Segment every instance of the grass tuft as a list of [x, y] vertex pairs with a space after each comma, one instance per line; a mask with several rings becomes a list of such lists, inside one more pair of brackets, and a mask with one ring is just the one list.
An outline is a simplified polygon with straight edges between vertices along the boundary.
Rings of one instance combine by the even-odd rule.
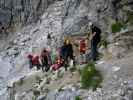
[[94, 91], [97, 87], [100, 87], [100, 83], [101, 83], [103, 79], [102, 76], [98, 70], [96, 70], [95, 65], [94, 63], [90, 63], [88, 64], [87, 64], [81, 72], [81, 82], [82, 88], [86, 89], [93, 88]]
[[79, 97], [81, 96], [77, 96], [76, 95], [75, 100], [83, 100]]

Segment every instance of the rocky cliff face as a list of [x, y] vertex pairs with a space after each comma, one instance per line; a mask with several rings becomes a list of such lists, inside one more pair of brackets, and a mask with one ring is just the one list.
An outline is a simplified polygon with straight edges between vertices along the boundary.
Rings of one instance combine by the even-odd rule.
[[112, 21], [126, 21], [127, 19], [127, 12], [131, 11], [133, 10], [132, 1], [133, 0], [66, 0], [65, 3], [64, 10], [64, 14], [63, 23], [64, 33], [65, 33], [69, 34], [78, 32], [80, 33], [84, 33], [85, 29], [86, 30], [88, 22], [91, 21], [95, 24], [101, 27], [104, 31], [104, 32], [107, 31], [109, 32]]
[[[63, 32], [69, 34], [78, 32], [82, 33], [86, 30], [88, 22], [91, 21], [95, 23], [100, 26], [101, 26], [101, 28], [107, 31], [109, 29], [111, 21], [114, 20], [127, 20], [127, 13], [125, 12], [131, 11], [133, 10], [132, 3], [133, 5], [132, 0], [64, 0], [65, 4], [64, 7], [63, 11], [61, 11], [65, 14], [62, 16], [62, 20]], [[6, 27], [11, 26], [16, 26], [18, 29], [18, 27], [32, 22], [37, 22], [35, 21], [39, 20], [39, 16], [43, 14], [50, 4], [51, 4], [58, 0], [7, 0], [9, 1], [4, 0], [0, 0], [0, 22], [2, 22]], [[59, 0], [62, 1], [64, 1], [63, 0]]]
[[[5, 38], [4, 38], [0, 45], [4, 42], [6, 47], [0, 47], [2, 49], [0, 53], [1, 58], [1, 62], [7, 60], [11, 64], [9, 69], [7, 80], [10, 79], [12, 83], [13, 78], [16, 82], [16, 77], [23, 81], [26, 77], [26, 83], [30, 84], [29, 88], [26, 87], [24, 91], [18, 91], [21, 90], [21, 86], [19, 87], [15, 94], [11, 91], [10, 96], [14, 99], [4, 99], [0, 97], [1, 100], [26, 100], [32, 100], [30, 93], [35, 92], [30, 90], [30, 86], [39, 85], [40, 87], [40, 83], [35, 84], [31, 84], [28, 78], [27, 73], [33, 72], [36, 70], [29, 70], [27, 59], [26, 58], [29, 53], [39, 54], [43, 47], [48, 47], [46, 39], [47, 34], [49, 33], [53, 36], [51, 48], [53, 51], [59, 46], [61, 42], [59, 41], [62, 37], [60, 36], [63, 34], [82, 34], [88, 31], [88, 24], [91, 20], [95, 25], [97, 25], [102, 29], [103, 33], [106, 32], [112, 33], [110, 28], [112, 23], [119, 21], [125, 22], [129, 27], [131, 24], [129, 20], [127, 12], [131, 14], [133, 9], [132, 4], [132, 0], [57, 0], [41, 0], [0, 0], [0, 21], [7, 27], [16, 27], [17, 30], [20, 26], [24, 26], [28, 24], [33, 22], [36, 24], [31, 24], [27, 26], [20, 31], [15, 34], [17, 36], [11, 36], [13, 37], [8, 44]], [[108, 69], [108, 73], [103, 76], [111, 76], [116, 75], [109, 71], [115, 70], [116, 74], [118, 70], [118, 76], [112, 76], [115, 78], [114, 82], [110, 82], [111, 78], [107, 79], [107, 86], [108, 88], [104, 90], [105, 94], [105, 100], [119, 99], [121, 94], [119, 92], [121, 87], [117, 86], [121, 83], [121, 79], [121, 75], [127, 76], [122, 79], [124, 80], [131, 75], [132, 80], [132, 75], [127, 74], [129, 68], [124, 66], [129, 66], [128, 64], [123, 66], [122, 68], [126, 68], [126, 70], [119, 67], [122, 61], [112, 65], [112, 62], [105, 64], [106, 60], [100, 68], [101, 70]], [[95, 95], [95, 92], [90, 92], [90, 93], [86, 90], [82, 92], [82, 90], [77, 91], [76, 88], [70, 87], [70, 91], [67, 92], [68, 87], [64, 92], [52, 93], [45, 94], [49, 88], [47, 89], [43, 83], [47, 82], [42, 78], [42, 86], [44, 90], [39, 89], [39, 91], [49, 99], [45, 100], [56, 100], [54, 99], [50, 99], [58, 95], [57, 100], [69, 100], [64, 98], [65, 96], [73, 98], [77, 95], [83, 95], [84, 99], [83, 100], [95, 100], [100, 99], [98, 100], [104, 100], [103, 97], [104, 93], [101, 93], [102, 89], [98, 90]], [[113, 37], [113, 44], [108, 46], [112, 48], [110, 52], [116, 53], [112, 56], [117, 56], [116, 52], [120, 53], [120, 50], [123, 54], [123, 49], [128, 48], [129, 49], [133, 42], [128, 41], [133, 41], [132, 36], [132, 30], [127, 32], [114, 34], [108, 37]], [[119, 45], [118, 41], [122, 42], [121, 48], [115, 49]], [[118, 87], [118, 92], [116, 96], [115, 94], [116, 88], [112, 87]], [[5, 66], [1, 64], [0, 68], [3, 68], [5, 71]], [[53, 79], [57, 76], [56, 75], [52, 75]], [[116, 81], [120, 78], [120, 83]], [[11, 89], [15, 88], [11, 84]], [[132, 94], [132, 91], [128, 90], [130, 94]], [[129, 94], [124, 95], [124, 99]], [[131, 99], [125, 99], [127, 100], [132, 100], [132, 95], [131, 95]], [[47, 78], [45, 75], [45, 73], [43, 78]], [[131, 57], [130, 63], [132, 60], [132, 55]], [[101, 99], [98, 98], [100, 94]], [[64, 69], [60, 70], [64, 72]], [[68, 72], [67, 75], [71, 75]], [[111, 90], [108, 93], [107, 90]], [[37, 24], [35, 22], [39, 21]], [[129, 47], [125, 47], [125, 45], [128, 46]], [[130, 72], [132, 73], [132, 68]], [[119, 69], [121, 71], [119, 74]], [[127, 72], [122, 72], [125, 70]], [[125, 81], [127, 82], [131, 79]], [[62, 82], [61, 80], [58, 84]], [[113, 94], [110, 96], [111, 92]], [[71, 96], [70, 94], [75, 94]], [[37, 100], [42, 100], [41, 98]], [[23, 99], [20, 97], [24, 97]], [[126, 40], [123, 42], [121, 41]], [[35, 78], [35, 76], [32, 77]], [[123, 86], [122, 89], [123, 92]], [[69, 92], [74, 91], [75, 92]], [[132, 67], [132, 62], [131, 65]], [[53, 85], [52, 81], [51, 82]], [[24, 84], [25, 86], [25, 81]], [[131, 84], [132, 86], [132, 81]], [[106, 87], [106, 82], [105, 85]]]
[[24, 25], [32, 22], [36, 22], [39, 18], [39, 16], [43, 14], [43, 13], [49, 5], [53, 3], [56, 0], [7, 0], [9, 1], [5, 0], [0, 0], [0, 22], [2, 22], [2, 23], [5, 27], [16, 26], [17, 29], [18, 27], [19, 26]]

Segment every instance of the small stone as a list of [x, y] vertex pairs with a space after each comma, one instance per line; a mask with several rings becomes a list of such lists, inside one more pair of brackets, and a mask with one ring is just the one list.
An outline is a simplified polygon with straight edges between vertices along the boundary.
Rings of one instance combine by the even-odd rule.
[[72, 91], [76, 91], [76, 88], [74, 87], [71, 88]]
[[90, 96], [86, 99], [89, 100], [93, 100]]
[[12, 42], [15, 44], [19, 43], [18, 42], [18, 40], [16, 39]]
[[112, 71], [116, 72], [120, 70], [120, 67], [116, 66], [113, 66], [112, 69]]
[[116, 80], [119, 78], [117, 77], [119, 76], [115, 75], [112, 77]]
[[46, 96], [45, 95], [41, 95], [36, 99], [39, 100], [45, 100], [46, 98]]
[[18, 37], [19, 36], [23, 33], [17, 33]]
[[22, 42], [23, 43], [18, 44], [21, 46], [24, 46], [26, 44]]
[[124, 81], [124, 85], [127, 85], [128, 83], [128, 81]]
[[119, 84], [123, 87], [124, 85], [124, 83]]
[[114, 44], [117, 46], [120, 44], [117, 42]]
[[102, 93], [102, 89], [101, 88], [97, 88], [97, 92]]

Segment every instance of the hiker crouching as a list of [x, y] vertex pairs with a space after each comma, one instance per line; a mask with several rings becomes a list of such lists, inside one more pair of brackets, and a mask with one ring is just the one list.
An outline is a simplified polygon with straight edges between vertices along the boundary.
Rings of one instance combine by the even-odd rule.
[[29, 67], [31, 70], [34, 66], [38, 69], [36, 70], [39, 70], [41, 66], [41, 63], [38, 55], [37, 57], [36, 55], [34, 56], [30, 54], [28, 56], [29, 63]]

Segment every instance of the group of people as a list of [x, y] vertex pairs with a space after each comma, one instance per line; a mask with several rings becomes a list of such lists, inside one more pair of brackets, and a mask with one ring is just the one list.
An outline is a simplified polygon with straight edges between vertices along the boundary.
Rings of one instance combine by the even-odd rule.
[[[37, 70], [42, 69], [44, 71], [48, 71], [51, 67], [54, 70], [56, 70], [63, 66], [65, 67], [65, 69], [66, 71], [69, 65], [69, 62], [72, 61], [74, 66], [76, 63], [75, 59], [74, 54], [73, 46], [70, 40], [69, 39], [65, 39], [63, 44], [58, 50], [58, 54], [56, 58], [56, 61], [52, 61], [51, 58], [51, 52], [49, 52], [45, 47], [42, 51], [40, 55], [41, 56], [34, 56], [30, 54], [31, 55], [28, 55], [29, 62], [30, 64], [30, 68], [33, 68], [35, 65], [37, 68]], [[96, 61], [98, 56], [97, 48], [99, 41], [100, 43], [100, 38], [101, 30], [97, 27], [95, 26], [91, 23], [89, 24], [91, 28], [91, 35], [89, 35], [89, 36], [91, 40], [91, 51], [89, 55], [89, 59], [95, 61]], [[79, 44], [80, 49], [79, 50], [81, 54], [85, 54], [86, 50], [86, 46], [85, 41], [84, 39], [80, 41], [80, 46]], [[51, 38], [49, 34], [48, 36], [48, 40], [49, 42]]]
[[54, 62], [51, 58], [51, 52], [49, 51], [45, 48], [43, 49], [40, 55], [39, 57], [39, 55], [35, 55], [29, 54], [28, 57], [29, 61], [30, 69], [34, 67], [35, 66], [36, 66], [37, 70], [42, 69], [42, 71], [47, 71], [51, 68], [50, 67], [54, 70], [56, 70], [60, 68], [62, 66], [66, 67], [65, 68], [65, 70], [67, 70], [68, 64], [70, 60], [74, 60], [73, 53], [73, 49], [72, 45], [68, 39], [66, 40], [65, 40], [63, 45], [59, 48], [58, 48], [57, 52], [58, 50], [58, 54], [55, 56], [57, 56]]
[[39, 57], [39, 55], [34, 55], [30, 54], [28, 55], [29, 65], [30, 65], [29, 68], [32, 69], [35, 65], [37, 69], [37, 70], [42, 69], [42, 71], [48, 71], [50, 67], [49, 67], [51, 64], [50, 59], [49, 52], [44, 48]]

